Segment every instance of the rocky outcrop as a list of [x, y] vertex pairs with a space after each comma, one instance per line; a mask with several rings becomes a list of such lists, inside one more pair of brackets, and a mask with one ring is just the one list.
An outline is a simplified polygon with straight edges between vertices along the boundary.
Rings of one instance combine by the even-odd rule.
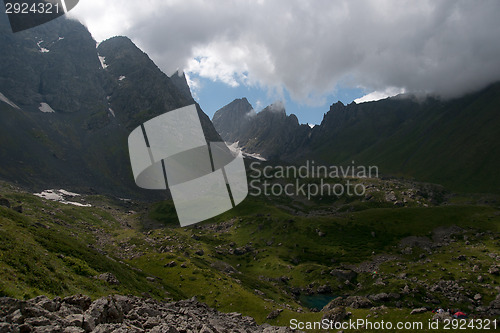
[[[196, 106], [205, 137], [210, 141], [222, 141], [209, 118], [191, 96], [185, 76], [176, 74], [170, 77], [163, 73], [150, 58], [127, 37], [114, 37], [100, 43], [97, 49], [95, 41], [86, 27], [74, 20], [61, 18], [18, 34], [11, 33], [7, 15], [0, 15], [0, 93], [10, 104], [0, 99], [0, 142], [4, 143], [0, 152], [0, 178], [38, 190], [62, 186], [75, 192], [109, 194], [124, 198], [145, 198], [156, 201], [163, 197], [150, 191], [138, 189], [131, 174], [127, 138], [132, 130], [143, 123], [166, 112], [192, 104]], [[16, 211], [23, 210], [13, 205]]]
[[103, 297], [92, 302], [88, 296], [78, 295], [65, 298], [50, 299], [43, 295], [27, 301], [23, 301], [5, 297], [0, 298], [0, 332], [69, 332], [74, 333], [97, 332], [160, 332], [164, 333], [193, 332], [233, 332], [237, 331], [252, 332], [295, 332], [287, 327], [274, 327], [266, 324], [258, 326], [253, 318], [244, 316], [239, 313], [221, 313], [194, 299], [168, 303], [130, 296], [113, 296]]
[[214, 126], [225, 141], [230, 142], [238, 142], [239, 146], [247, 153], [257, 153], [264, 157], [269, 159], [278, 158], [285, 156], [295, 156], [300, 147], [304, 146], [311, 131], [309, 126], [299, 124], [297, 117], [294, 115], [287, 115], [284, 106], [280, 103], [273, 104], [256, 113], [246, 98], [238, 99], [223, 107], [214, 114], [213, 121]]

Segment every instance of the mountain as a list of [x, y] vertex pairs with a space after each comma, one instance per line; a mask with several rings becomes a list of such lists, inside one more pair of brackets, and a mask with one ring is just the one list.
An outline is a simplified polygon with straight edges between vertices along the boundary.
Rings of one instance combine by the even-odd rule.
[[267, 107], [257, 114], [249, 103], [245, 98], [232, 102], [216, 112], [212, 120], [215, 127], [226, 142], [236, 142], [248, 152], [257, 152], [269, 159], [280, 158], [294, 154], [303, 144], [303, 143], [311, 129], [306, 125], [300, 125], [296, 116], [294, 115], [287, 116], [283, 105], [279, 104], [274, 104]]
[[[139, 49], [127, 37], [115, 37], [101, 43], [96, 47], [96, 42], [83, 24], [62, 17], [36, 28], [14, 34], [10, 30], [6, 15], [2, 14], [0, 18], [0, 109], [0, 178], [18, 183], [38, 190], [57, 187], [71, 188], [78, 191], [94, 191], [128, 197], [164, 197], [164, 193], [140, 190], [134, 182], [128, 156], [127, 139], [130, 131], [146, 121], [165, 112], [195, 103], [184, 76], [176, 74], [171, 78], [164, 74], [145, 53]], [[207, 140], [214, 141], [221, 140], [209, 119], [197, 104], [198, 111]]]
[[286, 116], [283, 109], [273, 117], [269, 111], [263, 110], [244, 124], [231, 126], [230, 104], [216, 113], [220, 117], [214, 123], [223, 138], [235, 141], [249, 153], [258, 153], [269, 159], [277, 159], [292, 163], [300, 163], [308, 159], [324, 164], [337, 165], [347, 165], [355, 161], [357, 165], [377, 165], [382, 174], [407, 177], [444, 185], [455, 191], [500, 193], [500, 178], [496, 176], [500, 165], [500, 138], [498, 129], [500, 125], [500, 82], [475, 93], [455, 99], [444, 101], [433, 98], [419, 99], [412, 96], [402, 95], [374, 102], [344, 105], [340, 102], [333, 104], [325, 115], [321, 124], [311, 129], [298, 123], [294, 115]]

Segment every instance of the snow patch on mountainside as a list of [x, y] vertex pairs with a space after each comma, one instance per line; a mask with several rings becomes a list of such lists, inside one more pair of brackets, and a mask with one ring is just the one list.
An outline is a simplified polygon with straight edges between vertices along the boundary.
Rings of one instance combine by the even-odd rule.
[[74, 193], [62, 189], [58, 190], [46, 190], [40, 193], [34, 193], [34, 195], [47, 200], [55, 201], [59, 202], [63, 204], [72, 205], [80, 207], [93, 207], [89, 204], [83, 204], [79, 202], [69, 201], [66, 200], [69, 198], [75, 198], [80, 196], [80, 194]]
[[105, 57], [98, 55], [99, 60], [100, 60], [101, 66], [104, 70], [105, 69], [109, 66], [107, 65], [106, 65], [105, 61]]
[[241, 147], [239, 147], [239, 140], [238, 142], [232, 143], [227, 143], [226, 141], [226, 144], [231, 152], [238, 154], [240, 150], [241, 151], [242, 151], [242, 155], [245, 157], [248, 157], [262, 161], [267, 161], [266, 159], [259, 154], [257, 153], [247, 153], [243, 151], [242, 150]]
[[55, 113], [55, 111], [46, 103], [41, 103], [39, 107], [39, 110], [44, 113]]
[[13, 107], [13, 108], [20, 109], [16, 104], [9, 100], [6, 96], [1, 93], [0, 94], [0, 101], [2, 101], [7, 104]]
[[45, 48], [41, 47], [41, 43], [43, 43], [43, 40], [39, 40], [41, 41], [37, 42], [37, 45], [39, 49], [39, 52], [43, 53], [47, 53], [51, 51]]

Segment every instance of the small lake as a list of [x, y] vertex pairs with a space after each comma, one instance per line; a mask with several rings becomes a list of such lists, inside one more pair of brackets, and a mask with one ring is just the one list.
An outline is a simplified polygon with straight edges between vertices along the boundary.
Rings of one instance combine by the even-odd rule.
[[320, 310], [332, 300], [337, 297], [339, 297], [337, 295], [319, 294], [313, 294], [311, 295], [300, 295], [299, 297], [299, 301], [306, 307], [310, 309], [314, 309], [315, 308], [319, 310]]

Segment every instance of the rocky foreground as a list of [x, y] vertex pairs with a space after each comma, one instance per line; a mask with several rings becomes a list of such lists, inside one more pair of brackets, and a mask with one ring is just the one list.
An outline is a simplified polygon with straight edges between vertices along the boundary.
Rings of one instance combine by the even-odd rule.
[[221, 313], [194, 299], [170, 303], [130, 296], [109, 296], [98, 299], [93, 302], [88, 296], [79, 295], [63, 298], [50, 299], [44, 295], [25, 301], [4, 297], [0, 298], [0, 333], [7, 332], [55, 332], [76, 333], [93, 332], [97, 333], [118, 332], [148, 332], [169, 333], [198, 332], [202, 333], [219, 332], [295, 332], [289, 328], [283, 327], [274, 327], [267, 324], [258, 325], [253, 318], [245, 316], [239, 313]]

